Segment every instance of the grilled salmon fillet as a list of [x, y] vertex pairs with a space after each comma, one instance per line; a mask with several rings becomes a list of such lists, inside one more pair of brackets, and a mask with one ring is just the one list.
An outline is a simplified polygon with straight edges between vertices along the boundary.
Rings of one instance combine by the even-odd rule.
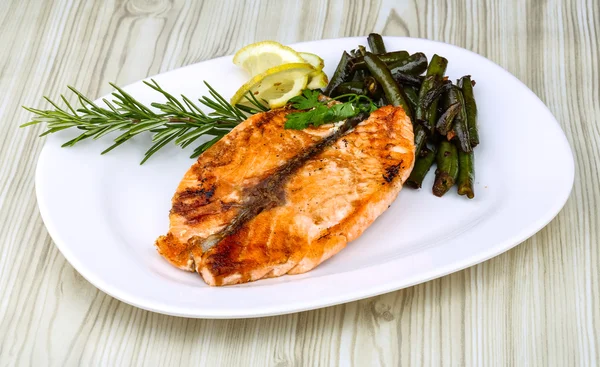
[[280, 109], [254, 115], [239, 125], [204, 153], [185, 175], [173, 196], [169, 232], [155, 241], [158, 252], [172, 264], [185, 270], [198, 272], [207, 284], [216, 286], [242, 283], [270, 277], [307, 272], [343, 249], [349, 241], [356, 239], [394, 200], [413, 167], [415, 156], [414, 139], [410, 120], [400, 107], [385, 106], [375, 111], [365, 120], [359, 123], [350, 121], [301, 130], [285, 130], [284, 126], [289, 109]]

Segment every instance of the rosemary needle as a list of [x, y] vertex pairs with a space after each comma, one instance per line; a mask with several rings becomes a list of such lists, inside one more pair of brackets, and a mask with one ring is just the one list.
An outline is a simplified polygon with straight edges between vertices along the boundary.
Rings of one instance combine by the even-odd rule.
[[106, 107], [102, 107], [95, 103], [73, 87], [68, 87], [76, 96], [80, 106], [76, 108], [61, 94], [61, 99], [67, 108], [62, 108], [48, 97], [44, 97], [55, 109], [45, 110], [22, 106], [34, 114], [33, 119], [20, 127], [32, 126], [43, 122], [47, 123], [47, 129], [40, 136], [48, 135], [65, 129], [76, 128], [83, 131], [79, 136], [64, 143], [62, 147], [73, 146], [78, 142], [89, 138], [98, 139], [117, 130], [122, 133], [114, 139], [114, 143], [101, 153], [104, 154], [119, 146], [138, 134], [148, 132], [153, 134], [152, 145], [145, 154], [142, 164], [163, 147], [171, 142], [183, 148], [187, 147], [203, 136], [213, 137], [195, 148], [191, 158], [197, 157], [216, 142], [234, 127], [252, 114], [268, 110], [268, 108], [250, 94], [246, 98], [254, 107], [231, 105], [206, 82], [210, 96], [200, 97], [199, 102], [213, 111], [206, 114], [199, 106], [186, 96], [181, 95], [181, 101], [163, 89], [154, 79], [143, 83], [165, 97], [167, 101], [162, 103], [154, 102], [148, 107], [114, 84], [109, 84], [116, 90], [112, 94], [112, 101], [102, 99]]

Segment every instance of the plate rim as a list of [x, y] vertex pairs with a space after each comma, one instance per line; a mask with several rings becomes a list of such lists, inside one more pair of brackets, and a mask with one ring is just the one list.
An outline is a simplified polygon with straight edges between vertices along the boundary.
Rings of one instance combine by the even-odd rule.
[[[406, 278], [392, 279], [381, 283], [376, 289], [360, 288], [349, 297], [332, 296], [324, 302], [308, 301], [291, 306], [264, 308], [259, 310], [239, 309], [235, 312], [228, 311], [227, 313], [211, 312], [198, 313], [196, 309], [188, 309], [158, 304], [153, 305], [139, 301], [137, 297], [123, 292], [119, 289], [106, 283], [102, 278], [97, 276], [78, 260], [76, 255], [72, 253], [53, 222], [47, 206], [40, 191], [42, 185], [41, 168], [47, 156], [48, 145], [49, 141], [45, 141], [37, 161], [35, 176], [36, 197], [40, 214], [47, 230], [58, 249], [78, 273], [94, 286], [109, 295], [123, 302], [145, 310], [173, 316], [196, 318], [234, 319], [273, 316], [311, 310], [346, 303], [395, 291], [422, 283], [456, 272], [483, 262], [512, 249], [537, 233], [552, 221], [562, 209], [568, 200], [572, 192], [575, 178], [575, 165], [573, 151], [564, 131], [553, 114], [540, 98], [526, 85], [506, 69], [483, 56], [467, 49], [444, 42], [412, 37], [402, 37], [384, 36], [384, 39], [394, 39], [398, 40], [407, 39], [448, 46], [473, 55], [490, 63], [503, 70], [522, 86], [552, 118], [557, 128], [569, 154], [569, 166], [563, 169], [565, 175], [569, 176], [569, 188], [565, 193], [545, 215], [520, 232], [513, 235], [511, 240], [506, 240], [454, 263], [432, 269], [413, 280], [406, 281]], [[326, 41], [350, 40], [355, 39], [364, 41], [364, 37], [344, 37], [309, 41], [289, 44], [293, 47], [303, 46]], [[193, 64], [187, 65], [142, 79], [147, 80], [157, 75], [163, 75], [172, 71], [189, 67], [201, 63], [227, 58], [232, 56], [222, 56], [212, 59], [204, 60]], [[141, 80], [129, 84], [128, 86], [141, 82]]]

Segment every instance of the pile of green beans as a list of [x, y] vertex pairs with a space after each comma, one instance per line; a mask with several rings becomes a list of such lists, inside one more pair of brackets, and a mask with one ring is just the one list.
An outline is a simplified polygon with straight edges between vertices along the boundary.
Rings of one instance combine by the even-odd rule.
[[475, 83], [469, 75], [461, 77], [455, 85], [445, 76], [448, 60], [440, 55], [435, 55], [428, 61], [427, 56], [420, 52], [411, 54], [404, 50], [388, 51], [380, 34], [372, 33], [367, 38], [369, 52], [363, 45], [349, 52], [344, 52], [333, 76], [324, 92], [328, 96], [335, 97], [350, 93], [368, 96], [380, 106], [391, 105], [402, 107], [411, 119], [415, 138], [416, 156], [415, 165], [406, 183], [408, 187], [421, 188], [424, 179], [432, 166], [436, 163], [435, 178], [432, 190], [433, 194], [440, 197], [456, 185], [458, 194], [466, 196], [470, 199], [474, 198], [474, 149], [479, 143], [479, 135], [477, 127], [477, 108], [473, 91]]

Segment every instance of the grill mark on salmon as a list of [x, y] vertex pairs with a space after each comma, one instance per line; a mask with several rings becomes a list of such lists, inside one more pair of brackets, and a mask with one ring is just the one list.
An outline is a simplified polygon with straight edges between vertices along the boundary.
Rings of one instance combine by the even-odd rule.
[[286, 114], [291, 110], [281, 109], [255, 115], [237, 127], [203, 154], [184, 176], [173, 198], [173, 208], [170, 215], [171, 226], [166, 236], [160, 236], [156, 243], [159, 253], [177, 267], [198, 272], [209, 285], [225, 285], [308, 271], [335, 254], [363, 232], [393, 201], [412, 168], [414, 157], [412, 125], [402, 109], [386, 106], [372, 113], [370, 117], [353, 128], [357, 121], [350, 120], [340, 126], [326, 125], [299, 131], [283, 129]]

